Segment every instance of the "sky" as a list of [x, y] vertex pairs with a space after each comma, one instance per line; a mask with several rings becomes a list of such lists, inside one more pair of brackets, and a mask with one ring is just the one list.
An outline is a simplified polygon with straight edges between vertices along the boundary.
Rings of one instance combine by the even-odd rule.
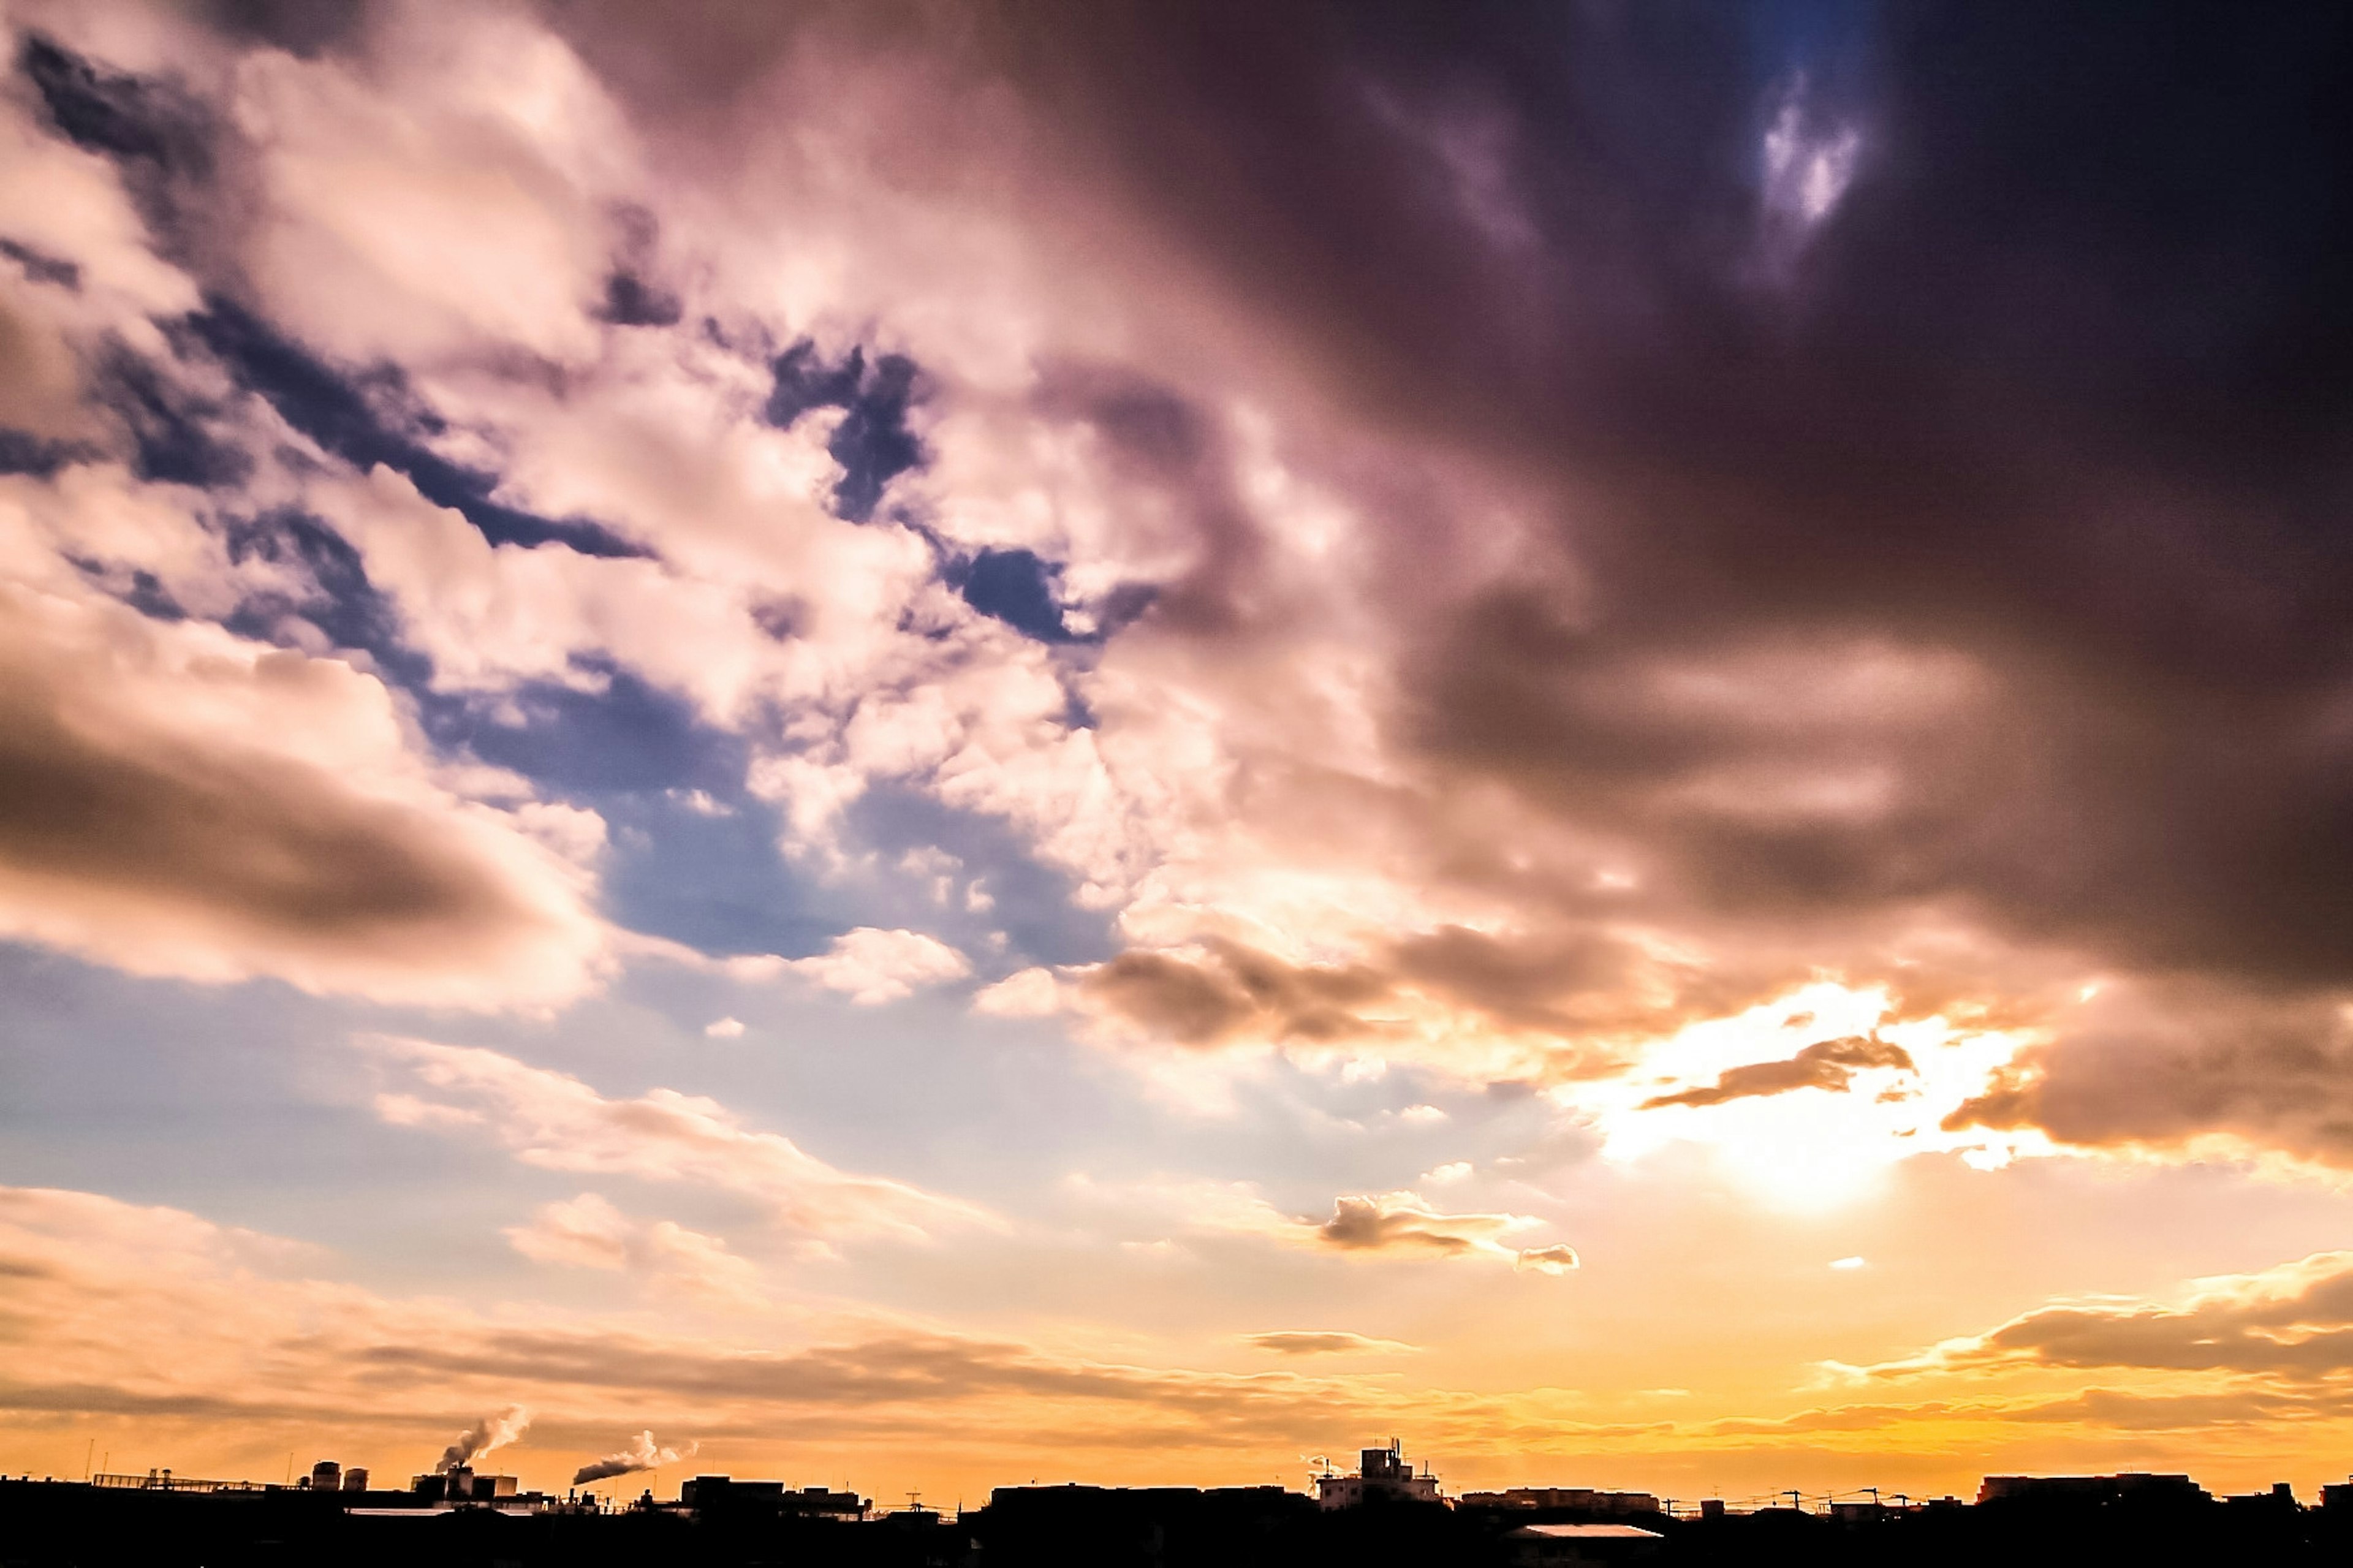
[[1546, 1483], [1739, 1499], [1782, 1488], [1969, 1494], [1983, 1473], [2188, 1469], [2215, 1486], [2320, 1485], [2353, 1468], [2353, 320], [2345, 9], [1866, 5], [330, 4], [5, 0], [0, 180], [0, 1469], [279, 1478], [326, 1457], [404, 1482], [457, 1444], [543, 1488], [602, 1458], [950, 1501], [1029, 1480], [1302, 1486], [1317, 1460], [1398, 1436], [1452, 1489]]

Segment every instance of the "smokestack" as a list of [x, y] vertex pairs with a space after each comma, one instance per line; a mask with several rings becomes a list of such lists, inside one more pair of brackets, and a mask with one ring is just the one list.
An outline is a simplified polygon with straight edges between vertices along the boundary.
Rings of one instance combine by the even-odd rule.
[[691, 1442], [681, 1450], [657, 1447], [650, 1430], [641, 1432], [621, 1449], [579, 1468], [572, 1481], [575, 1487], [621, 1475], [649, 1469], [691, 1457], [699, 1450], [699, 1442]]
[[448, 1447], [434, 1468], [437, 1473], [446, 1473], [466, 1466], [520, 1437], [530, 1421], [530, 1412], [522, 1405], [511, 1405], [496, 1415], [480, 1417]]

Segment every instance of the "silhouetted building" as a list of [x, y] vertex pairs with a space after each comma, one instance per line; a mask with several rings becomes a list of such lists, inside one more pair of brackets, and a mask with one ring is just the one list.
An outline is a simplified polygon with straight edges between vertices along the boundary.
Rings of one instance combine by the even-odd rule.
[[682, 1482], [680, 1490], [680, 1501], [687, 1506], [705, 1509], [766, 1502], [780, 1504], [785, 1489], [784, 1481], [740, 1480], [726, 1475], [703, 1475]]
[[1350, 1477], [1327, 1473], [1316, 1478], [1317, 1501], [1322, 1508], [1329, 1510], [1356, 1507], [1371, 1501], [1441, 1503], [1439, 1482], [1426, 1468], [1418, 1476], [1402, 1457], [1400, 1440], [1393, 1438], [1387, 1447], [1360, 1450], [1360, 1472]]
[[866, 1518], [869, 1501], [854, 1492], [835, 1491], [819, 1485], [789, 1489], [784, 1481], [739, 1479], [724, 1475], [701, 1475], [681, 1484], [680, 1503], [695, 1510], [699, 1516], [753, 1517], [806, 1517], [857, 1522]]
[[1514, 1563], [1540, 1568], [1555, 1565], [1618, 1563], [1641, 1560], [1655, 1555], [1665, 1544], [1665, 1537], [1660, 1532], [1620, 1523], [1542, 1523], [1518, 1527], [1505, 1536]]
[[438, 1502], [459, 1503], [512, 1499], [517, 1495], [518, 1479], [512, 1476], [479, 1475], [469, 1467], [458, 1466], [447, 1471], [416, 1476], [412, 1480], [411, 1494], [427, 1503]]
[[341, 1489], [341, 1466], [334, 1460], [321, 1460], [314, 1464], [309, 1475], [307, 1483], [310, 1489], [316, 1491], [332, 1491]]
[[1344, 1517], [1321, 1513], [1311, 1498], [1277, 1486], [1198, 1489], [1190, 1488], [1108, 1488], [1071, 1484], [996, 1489], [987, 1508], [967, 1517], [981, 1544], [983, 1562], [1029, 1568], [1176, 1568], [1191, 1564], [1236, 1565], [1299, 1562], [1303, 1532]]
[[1466, 1493], [1457, 1500], [1461, 1506], [1505, 1510], [1574, 1511], [1615, 1516], [1662, 1511], [1657, 1496], [1645, 1492], [1613, 1492], [1591, 1489], [1519, 1487], [1498, 1491]]
[[2211, 1495], [2185, 1475], [2126, 1472], [2106, 1476], [1985, 1476], [1977, 1500], [1979, 1504], [2012, 1502], [2048, 1505], [2071, 1503], [2095, 1505], [2107, 1503], [2156, 1504], [2196, 1503], [2211, 1500]]
[[2291, 1482], [2277, 1482], [2266, 1490], [2244, 1494], [2228, 1494], [2220, 1500], [2233, 1509], [2243, 1511], [2249, 1510], [2295, 1510], [2299, 1506], [2295, 1497]]
[[353, 1467], [344, 1471], [343, 1476], [342, 1489], [347, 1492], [362, 1492], [367, 1490], [369, 1472], [364, 1467]]
[[837, 1491], [822, 1486], [807, 1486], [786, 1494], [784, 1501], [787, 1511], [809, 1516], [850, 1521], [863, 1520], [870, 1504], [855, 1491]]

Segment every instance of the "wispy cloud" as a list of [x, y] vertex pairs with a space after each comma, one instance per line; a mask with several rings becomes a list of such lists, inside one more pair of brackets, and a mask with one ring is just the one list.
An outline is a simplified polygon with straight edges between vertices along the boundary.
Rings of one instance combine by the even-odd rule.
[[581, 1194], [577, 1198], [541, 1205], [526, 1223], [505, 1228], [508, 1241], [522, 1255], [545, 1263], [638, 1273], [657, 1286], [713, 1304], [734, 1307], [760, 1306], [759, 1272], [750, 1261], [731, 1252], [722, 1239], [665, 1220], [644, 1222], [630, 1218], [597, 1194]]
[[362, 1047], [423, 1091], [380, 1096], [376, 1108], [388, 1121], [480, 1137], [531, 1164], [553, 1170], [623, 1174], [657, 1183], [685, 1183], [738, 1194], [766, 1207], [778, 1223], [818, 1238], [881, 1236], [921, 1238], [942, 1227], [996, 1224], [986, 1210], [891, 1179], [846, 1173], [807, 1152], [782, 1134], [748, 1129], [718, 1101], [659, 1088], [628, 1100], [606, 1098], [578, 1079], [480, 1048], [378, 1036], [363, 1037]]

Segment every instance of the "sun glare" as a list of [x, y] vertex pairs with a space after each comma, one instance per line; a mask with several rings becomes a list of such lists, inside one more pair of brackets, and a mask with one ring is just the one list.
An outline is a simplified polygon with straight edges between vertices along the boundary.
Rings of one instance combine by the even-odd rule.
[[1704, 1148], [1741, 1191], [1776, 1208], [1807, 1210], [1834, 1206], [1868, 1194], [1891, 1165], [1921, 1153], [1957, 1153], [1974, 1168], [1997, 1169], [2020, 1153], [2049, 1152], [2042, 1136], [1974, 1128], [1947, 1131], [1940, 1124], [1953, 1110], [1979, 1093], [2024, 1043], [2017, 1034], [1957, 1029], [1941, 1016], [1887, 1022], [1892, 1002], [1884, 991], [1822, 981], [1736, 1016], [1694, 1024], [1644, 1049], [1638, 1070], [1606, 1086], [1582, 1085], [1561, 1091], [1562, 1100], [1588, 1114], [1604, 1139], [1604, 1157], [1631, 1164], [1676, 1144]]

